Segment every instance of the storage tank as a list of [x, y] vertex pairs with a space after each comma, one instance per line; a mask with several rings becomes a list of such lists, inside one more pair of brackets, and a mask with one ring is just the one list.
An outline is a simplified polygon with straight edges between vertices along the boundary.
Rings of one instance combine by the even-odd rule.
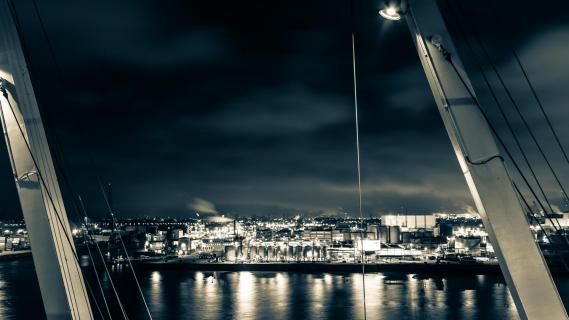
[[303, 258], [306, 260], [311, 260], [312, 258], [312, 253], [313, 247], [311, 246], [306, 246], [304, 247], [303, 248]]
[[239, 259], [243, 259], [243, 247], [244, 246], [240, 245], [236, 247], [236, 258]]
[[288, 247], [287, 245], [287, 259], [290, 260], [294, 260], [294, 247], [289, 245]]
[[[283, 259], [283, 251], [281, 247], [280, 246], [276, 246], [278, 247], [275, 247], [275, 259], [277, 260], [281, 260], [282, 257]], [[286, 251], [284, 251], [285, 253], [286, 256]]]
[[398, 226], [390, 226], [389, 229], [389, 243], [396, 244], [400, 243], [400, 227]]
[[273, 261], [274, 259], [274, 247], [270, 246], [267, 246], [266, 249], [267, 254], [266, 257], [268, 261]]
[[258, 254], [257, 246], [254, 245], [250, 245], [248, 249], [248, 255], [249, 259], [253, 260], [257, 258]]
[[313, 254], [314, 259], [319, 260], [321, 256], [321, 247], [319, 246], [315, 247], [314, 248], [313, 253], [314, 255]]
[[367, 238], [373, 240], [378, 240], [379, 238], [379, 226], [375, 224], [372, 224], [367, 226]]
[[378, 239], [382, 242], [380, 243], [389, 243], [389, 227], [387, 226], [385, 226], [382, 225], [381, 227], [380, 225], [378, 229], [379, 237]]
[[303, 247], [298, 245], [294, 247], [295, 255], [295, 261], [301, 261], [303, 257]]
[[263, 246], [262, 248], [263, 256], [262, 254], [262, 259], [266, 261], [268, 259], [269, 255], [269, 248], [267, 246]]
[[327, 246], [322, 246], [321, 249], [321, 255], [322, 259], [328, 259], [329, 257], [328, 258], [328, 253]]
[[230, 261], [235, 261], [236, 257], [236, 250], [235, 246], [231, 245], [227, 246], [225, 246], [224, 251], [225, 260]]

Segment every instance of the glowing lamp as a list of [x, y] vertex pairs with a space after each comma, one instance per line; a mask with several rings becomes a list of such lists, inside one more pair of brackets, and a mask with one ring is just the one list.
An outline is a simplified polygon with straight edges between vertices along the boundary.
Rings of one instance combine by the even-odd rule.
[[401, 16], [397, 10], [397, 9], [391, 6], [387, 7], [386, 7], [380, 10], [379, 13], [383, 18], [390, 20], [394, 20], [394, 21], [402, 19], [401, 18]]

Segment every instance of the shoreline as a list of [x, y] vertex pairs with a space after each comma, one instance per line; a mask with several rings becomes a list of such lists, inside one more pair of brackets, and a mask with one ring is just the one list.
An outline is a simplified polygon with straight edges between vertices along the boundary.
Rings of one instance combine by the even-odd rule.
[[21, 250], [19, 251], [6, 251], [0, 252], [0, 261], [6, 261], [24, 258], [33, 256], [31, 250]]
[[[179, 270], [202, 271], [258, 271], [291, 272], [308, 273], [327, 272], [350, 273], [362, 271], [362, 264], [354, 263], [295, 262], [287, 263], [183, 263], [185, 262], [148, 263], [137, 261], [132, 261], [136, 268], [144, 270]], [[395, 272], [404, 273], [458, 275], [484, 275], [488, 274], [497, 275], [501, 275], [501, 271], [498, 264], [448, 264], [416, 263], [403, 262], [397, 263], [365, 264], [365, 272]]]
[[[275, 272], [310, 273], [362, 273], [362, 264], [358, 263], [300, 262], [256, 263], [227, 263], [221, 262], [201, 263], [183, 262], [185, 261], [152, 262], [136, 260], [131, 260], [136, 269], [148, 271], [161, 270], [213, 271], [230, 272], [250, 271], [255, 272]], [[408, 262], [397, 262], [395, 263], [365, 263], [365, 272], [374, 273], [395, 273], [437, 275], [503, 275], [498, 264], [490, 263], [458, 264], [444, 264]], [[0, 262], [32, 257], [31, 250], [0, 252]], [[550, 271], [553, 275], [567, 277], [569, 273], [559, 266], [550, 266]]]

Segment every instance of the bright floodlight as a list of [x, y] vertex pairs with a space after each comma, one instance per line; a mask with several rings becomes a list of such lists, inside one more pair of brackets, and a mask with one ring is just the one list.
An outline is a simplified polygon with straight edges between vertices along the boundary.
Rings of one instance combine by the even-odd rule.
[[379, 11], [379, 14], [384, 18], [390, 20], [400, 20], [401, 18], [401, 16], [394, 7], [387, 7]]

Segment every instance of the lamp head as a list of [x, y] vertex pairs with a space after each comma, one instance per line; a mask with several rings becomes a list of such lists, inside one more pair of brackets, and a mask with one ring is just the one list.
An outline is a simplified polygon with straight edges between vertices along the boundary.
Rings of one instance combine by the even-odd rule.
[[393, 21], [399, 20], [401, 19], [401, 15], [398, 12], [396, 8], [392, 6], [388, 6], [380, 10], [379, 13], [382, 17], [388, 20], [395, 20]]
[[379, 15], [388, 20], [400, 20], [402, 16], [405, 12], [407, 7], [407, 1], [403, 0], [399, 1], [392, 1], [384, 3], [382, 7], [379, 11]]

